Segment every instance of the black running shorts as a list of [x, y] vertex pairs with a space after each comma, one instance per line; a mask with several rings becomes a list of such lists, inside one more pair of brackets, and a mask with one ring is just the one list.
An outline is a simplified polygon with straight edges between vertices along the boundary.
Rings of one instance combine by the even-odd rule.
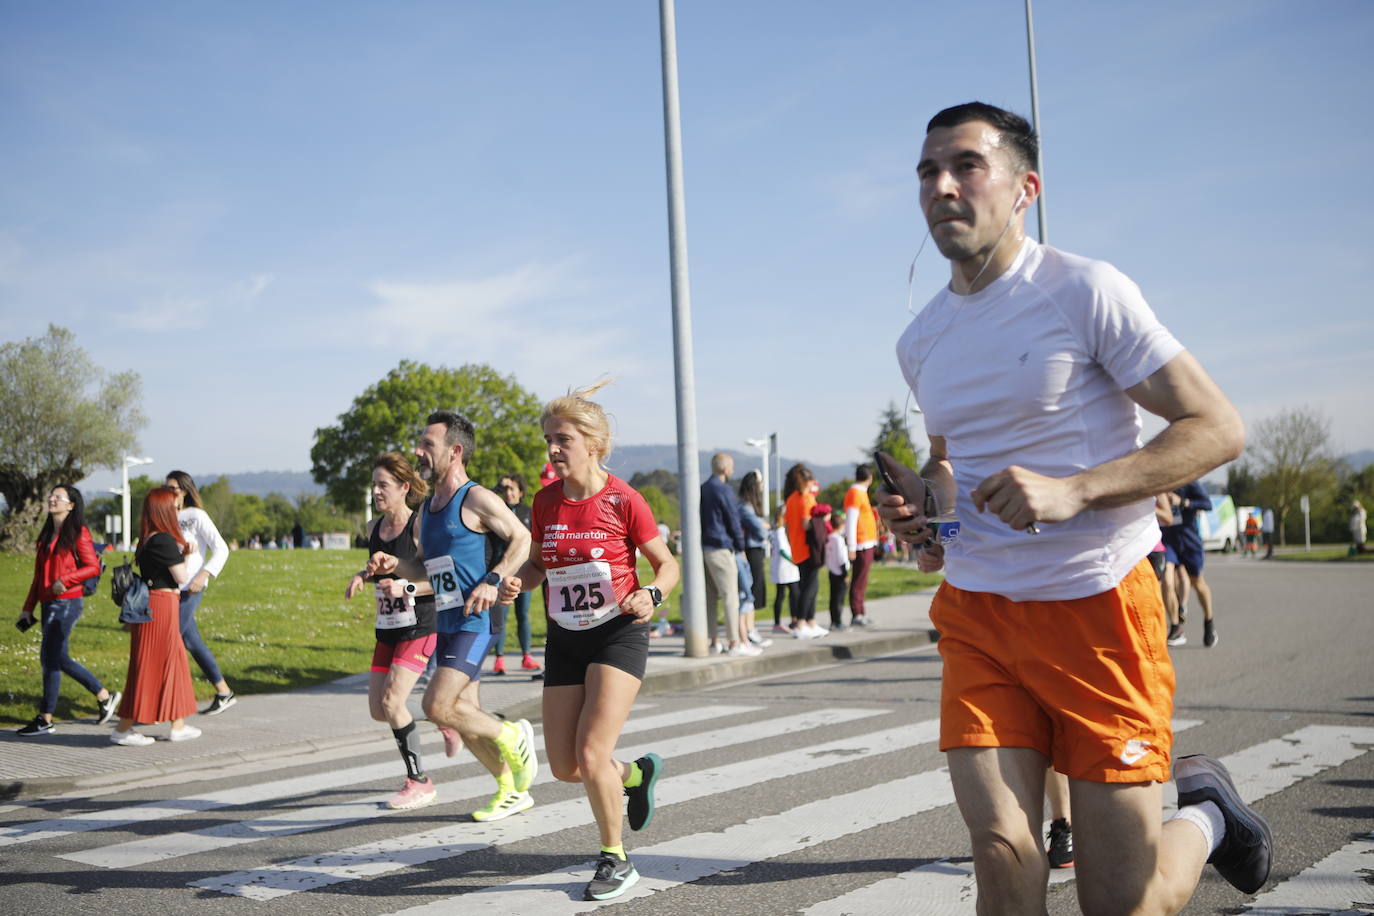
[[592, 664], [603, 664], [617, 668], [642, 681], [645, 672], [649, 647], [649, 624], [637, 622], [633, 616], [623, 615], [605, 624], [585, 631], [571, 631], [549, 621], [546, 644], [544, 686], [571, 686], [585, 684], [587, 667]]

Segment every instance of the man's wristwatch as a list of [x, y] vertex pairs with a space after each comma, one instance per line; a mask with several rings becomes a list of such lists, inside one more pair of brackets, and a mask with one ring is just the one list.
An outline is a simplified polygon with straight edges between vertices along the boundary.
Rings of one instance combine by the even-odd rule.
[[664, 598], [660, 589], [653, 585], [641, 586], [648, 594], [652, 602], [654, 608], [657, 608], [663, 604]]
[[495, 587], [499, 587], [501, 583], [502, 579], [499, 573], [493, 570], [484, 575], [479, 583]]

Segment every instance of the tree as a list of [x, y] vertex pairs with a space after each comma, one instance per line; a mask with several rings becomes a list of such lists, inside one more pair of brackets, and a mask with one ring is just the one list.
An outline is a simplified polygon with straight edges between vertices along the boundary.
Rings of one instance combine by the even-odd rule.
[[[141, 379], [134, 371], [106, 374], [76, 343], [72, 331], [50, 324], [46, 336], [0, 345], [0, 492], [11, 512], [26, 512], [57, 484], [78, 482], [98, 467], [119, 467], [123, 455], [135, 448], [137, 431], [147, 423], [140, 409]], [[15, 545], [27, 549], [32, 543]]]
[[675, 496], [671, 497], [657, 486], [651, 484], [636, 488], [648, 505], [656, 521], [667, 525], [670, 530], [676, 530], [680, 527], [681, 519], [680, 507]]
[[1226, 493], [1231, 496], [1236, 506], [1256, 505], [1258, 497], [1258, 482], [1252, 469], [1245, 462], [1238, 461], [1228, 465], [1227, 474]]
[[911, 442], [909, 427], [903, 414], [895, 403], [891, 402], [880, 416], [878, 433], [873, 445], [865, 454], [865, 460], [871, 460], [871, 452], [880, 450], [887, 453], [900, 462], [916, 470], [920, 469], [920, 452]]
[[1297, 507], [1302, 495], [1315, 495], [1335, 485], [1334, 465], [1329, 454], [1330, 420], [1320, 410], [1303, 407], [1283, 410], [1275, 416], [1262, 419], [1255, 424], [1247, 450], [1258, 475], [1257, 491], [1264, 503], [1274, 509], [1281, 544], [1286, 544], [1285, 520], [1290, 509]]
[[829, 505], [834, 509], [842, 509], [845, 497], [849, 488], [855, 481], [851, 478], [844, 478], [821, 489], [817, 497], [818, 503], [824, 503]]
[[317, 429], [311, 453], [313, 480], [326, 486], [330, 501], [341, 507], [361, 506], [369, 485], [372, 460], [380, 453], [393, 450], [411, 454], [426, 417], [435, 409], [455, 409], [467, 416], [476, 428], [476, 448], [467, 463], [468, 476], [485, 484], [493, 485], [502, 474], [519, 471], [526, 480], [537, 480], [546, 456], [539, 421], [541, 405], [533, 395], [522, 388], [513, 377], [502, 376], [487, 365], [469, 364], [456, 369], [436, 368], [404, 359], [395, 370], [358, 396], [336, 425]]

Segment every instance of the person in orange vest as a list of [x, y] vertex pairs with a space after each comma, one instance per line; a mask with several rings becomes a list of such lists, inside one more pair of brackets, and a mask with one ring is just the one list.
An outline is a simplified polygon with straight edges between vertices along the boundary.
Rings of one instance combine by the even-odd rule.
[[1261, 520], [1257, 513], [1251, 513], [1246, 520], [1244, 530], [1244, 545], [1245, 553], [1252, 555], [1257, 555], [1261, 530]]
[[846, 492], [843, 504], [845, 520], [844, 531], [852, 571], [849, 588], [849, 601], [853, 626], [871, 627], [871, 622], [866, 614], [865, 597], [869, 574], [878, 542], [878, 534], [876, 516], [867, 492], [872, 480], [872, 473], [866, 464], [858, 464], [855, 473], [855, 481]]

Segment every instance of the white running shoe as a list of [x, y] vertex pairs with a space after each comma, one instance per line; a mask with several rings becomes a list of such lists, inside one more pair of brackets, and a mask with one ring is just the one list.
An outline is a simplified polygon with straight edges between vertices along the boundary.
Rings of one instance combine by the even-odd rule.
[[175, 742], [191, 740], [198, 738], [202, 735], [201, 730], [194, 726], [186, 725], [179, 729], [172, 729], [169, 733], [169, 740]]
[[752, 643], [760, 648], [765, 648], [773, 644], [773, 640], [762, 636], [755, 630], [750, 630], [748, 634], [748, 640]]
[[762, 654], [762, 650], [748, 642], [744, 641], [737, 644], [729, 648], [726, 654], [731, 657], [754, 657]]
[[153, 738], [131, 730], [127, 732], [113, 731], [110, 736], [110, 741], [114, 744], [122, 746], [137, 747], [152, 745], [155, 742]]

